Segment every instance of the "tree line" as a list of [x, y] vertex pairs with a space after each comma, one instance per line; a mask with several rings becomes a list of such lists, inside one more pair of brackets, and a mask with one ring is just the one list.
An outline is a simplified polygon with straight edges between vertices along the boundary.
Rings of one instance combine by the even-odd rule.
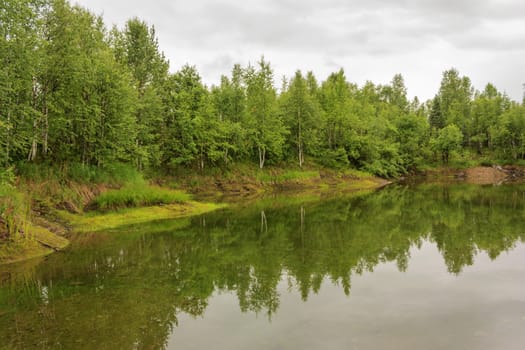
[[151, 169], [169, 172], [183, 167], [201, 170], [214, 167], [227, 168], [238, 162], [252, 162], [262, 168], [269, 164], [316, 162], [328, 167], [362, 169], [381, 176], [396, 176], [434, 162], [448, 163], [451, 154], [458, 150], [469, 155], [514, 162], [525, 159], [525, 103], [513, 101], [490, 83], [480, 92], [474, 89], [469, 78], [452, 68], [443, 73], [440, 89], [432, 100], [425, 102], [408, 98], [402, 74], [395, 75], [389, 84], [381, 85], [368, 82], [362, 86], [349, 82], [342, 69], [329, 75], [325, 81], [318, 81], [313, 73], [297, 71], [293, 77], [285, 78], [277, 88], [270, 63], [263, 58], [253, 65], [237, 65], [214, 86], [205, 86], [195, 66], [187, 65], [171, 74], [168, 61], [160, 49], [154, 28], [138, 18], [129, 19], [123, 28], [108, 29], [100, 17], [65, 0], [11, 0], [0, 3], [0, 167], [7, 168], [20, 162], [77, 163], [98, 167], [118, 162], [131, 164], [140, 170]]

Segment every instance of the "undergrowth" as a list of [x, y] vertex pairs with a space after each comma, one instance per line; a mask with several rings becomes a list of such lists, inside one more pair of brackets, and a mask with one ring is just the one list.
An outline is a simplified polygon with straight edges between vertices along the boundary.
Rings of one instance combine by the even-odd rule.
[[144, 183], [143, 175], [132, 166], [120, 163], [109, 164], [103, 167], [98, 167], [76, 163], [66, 163], [59, 165], [52, 165], [45, 163], [32, 163], [22, 162], [16, 165], [17, 174], [30, 181], [39, 182], [56, 181], [61, 183], [65, 183], [71, 181], [83, 184], [96, 184], [119, 185], [127, 183]]
[[14, 180], [14, 176], [11, 168], [6, 170], [0, 170], [0, 239], [10, 239], [12, 240], [21, 238], [21, 233], [26, 232], [25, 237], [29, 238], [28, 225], [28, 220], [30, 209], [29, 201], [26, 195], [18, 191], [13, 184]]

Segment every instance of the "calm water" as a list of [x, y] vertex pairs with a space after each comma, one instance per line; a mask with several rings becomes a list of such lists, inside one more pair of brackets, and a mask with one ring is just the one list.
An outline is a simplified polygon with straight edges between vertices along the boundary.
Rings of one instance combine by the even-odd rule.
[[460, 185], [442, 186], [423, 185], [416, 188], [394, 186], [361, 196], [323, 199], [290, 197], [266, 200], [190, 219], [157, 222], [113, 232], [100, 232], [77, 237], [71, 249], [40, 261], [0, 268], [0, 349], [15, 349], [207, 349], [524, 349], [525, 342], [525, 187], [521, 185], [490, 187]]

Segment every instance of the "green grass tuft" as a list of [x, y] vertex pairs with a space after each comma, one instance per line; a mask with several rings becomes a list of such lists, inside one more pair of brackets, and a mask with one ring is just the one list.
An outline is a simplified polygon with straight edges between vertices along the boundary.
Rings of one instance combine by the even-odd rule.
[[[9, 184], [4, 184], [0, 183], [0, 239], [8, 237], [11, 239], [19, 238], [19, 233], [27, 230], [29, 211], [29, 201], [25, 195]], [[26, 233], [25, 238], [29, 237]]]
[[115, 210], [115, 209], [157, 205], [179, 203], [183, 203], [188, 201], [192, 198], [187, 193], [180, 191], [141, 184], [129, 184], [120, 189], [107, 191], [98, 196], [89, 207], [102, 211]]

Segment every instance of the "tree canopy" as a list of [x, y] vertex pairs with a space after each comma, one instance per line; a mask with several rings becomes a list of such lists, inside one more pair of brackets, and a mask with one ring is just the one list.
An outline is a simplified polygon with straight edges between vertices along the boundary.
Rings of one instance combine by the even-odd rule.
[[318, 81], [313, 72], [296, 72], [291, 78], [284, 78], [281, 88], [276, 88], [271, 64], [264, 57], [253, 65], [234, 65], [230, 74], [222, 76], [219, 85], [209, 87], [204, 84], [196, 67], [187, 64], [173, 74], [161, 50], [154, 27], [137, 18], [132, 18], [121, 28], [107, 29], [102, 19], [84, 8], [71, 5], [67, 0], [17, 0], [0, 3], [0, 165], [6, 168], [21, 162], [77, 163], [102, 167], [115, 162], [130, 163], [140, 170], [171, 171], [181, 168], [200, 170], [215, 167], [231, 167], [238, 163], [252, 163], [263, 169], [267, 164], [294, 163], [300, 167], [310, 164], [321, 164], [329, 167], [362, 169], [381, 176], [397, 176], [431, 163], [447, 163], [458, 154], [508, 161], [525, 160], [525, 115], [523, 102], [513, 101], [489, 82], [481, 91], [474, 90], [470, 79], [452, 67], [443, 73], [441, 85], [434, 98], [426, 103], [408, 99], [403, 76], [397, 73], [389, 84], [379, 85], [369, 82], [361, 86], [350, 82], [342, 69], [329, 75], [324, 81]]

